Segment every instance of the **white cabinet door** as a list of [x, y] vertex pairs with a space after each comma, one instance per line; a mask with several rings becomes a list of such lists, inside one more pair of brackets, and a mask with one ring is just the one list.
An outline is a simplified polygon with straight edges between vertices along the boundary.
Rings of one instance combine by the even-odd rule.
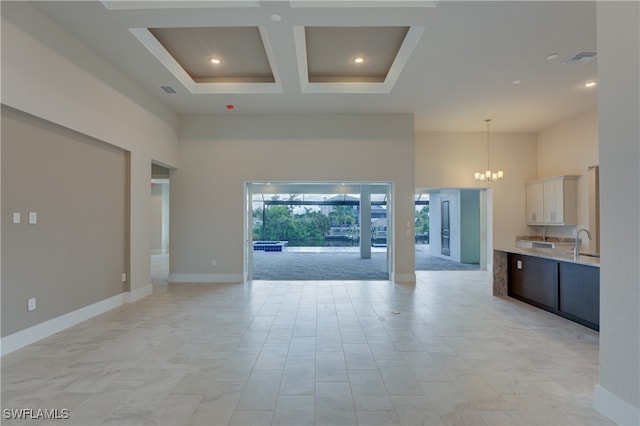
[[564, 180], [559, 179], [550, 181], [544, 182], [543, 186], [544, 200], [543, 204], [544, 216], [544, 222], [550, 224], [564, 224]]
[[574, 225], [577, 223], [576, 176], [560, 176], [558, 177], [550, 178], [527, 182], [526, 185], [526, 201], [527, 225]]
[[543, 194], [543, 183], [539, 182], [532, 183], [528, 183], [526, 187], [526, 200], [527, 222], [529, 224], [540, 224], [544, 222], [544, 216], [543, 205], [544, 201]]

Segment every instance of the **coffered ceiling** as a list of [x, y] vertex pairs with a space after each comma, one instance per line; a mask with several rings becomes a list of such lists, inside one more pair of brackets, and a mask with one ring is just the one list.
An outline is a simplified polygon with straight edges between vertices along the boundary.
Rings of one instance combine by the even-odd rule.
[[576, 1], [381, 1], [312, 1], [234, 1], [42, 1], [34, 5], [179, 114], [414, 113], [418, 131], [484, 131], [486, 118], [492, 118], [492, 131], [535, 132], [597, 107], [597, 87], [585, 88], [585, 83], [596, 79], [597, 58], [563, 63], [578, 52], [596, 52], [595, 3]]

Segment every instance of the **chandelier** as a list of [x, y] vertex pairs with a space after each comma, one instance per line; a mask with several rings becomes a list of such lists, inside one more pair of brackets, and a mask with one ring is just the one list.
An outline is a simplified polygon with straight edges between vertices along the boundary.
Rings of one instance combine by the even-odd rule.
[[496, 171], [492, 171], [490, 167], [490, 150], [489, 129], [489, 125], [492, 119], [484, 119], [487, 124], [487, 166], [486, 170], [482, 171], [476, 171], [474, 174], [474, 179], [481, 181], [496, 181], [504, 177], [504, 172], [501, 170]]

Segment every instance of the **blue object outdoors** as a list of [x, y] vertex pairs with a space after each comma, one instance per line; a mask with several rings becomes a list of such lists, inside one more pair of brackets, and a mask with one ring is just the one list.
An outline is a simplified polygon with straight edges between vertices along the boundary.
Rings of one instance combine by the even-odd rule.
[[288, 241], [253, 241], [253, 247], [254, 251], [278, 252], [284, 251], [288, 246]]

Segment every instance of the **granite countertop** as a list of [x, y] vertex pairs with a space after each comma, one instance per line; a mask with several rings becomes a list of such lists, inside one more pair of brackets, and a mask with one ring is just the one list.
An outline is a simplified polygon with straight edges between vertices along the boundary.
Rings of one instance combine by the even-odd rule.
[[526, 255], [573, 263], [599, 267], [600, 265], [600, 258], [595, 257], [580, 255], [577, 261], [575, 260], [571, 252], [572, 248], [568, 252], [563, 249], [532, 248], [523, 248], [512, 246], [514, 247], [503, 247], [495, 248], [495, 250], [506, 252]]

